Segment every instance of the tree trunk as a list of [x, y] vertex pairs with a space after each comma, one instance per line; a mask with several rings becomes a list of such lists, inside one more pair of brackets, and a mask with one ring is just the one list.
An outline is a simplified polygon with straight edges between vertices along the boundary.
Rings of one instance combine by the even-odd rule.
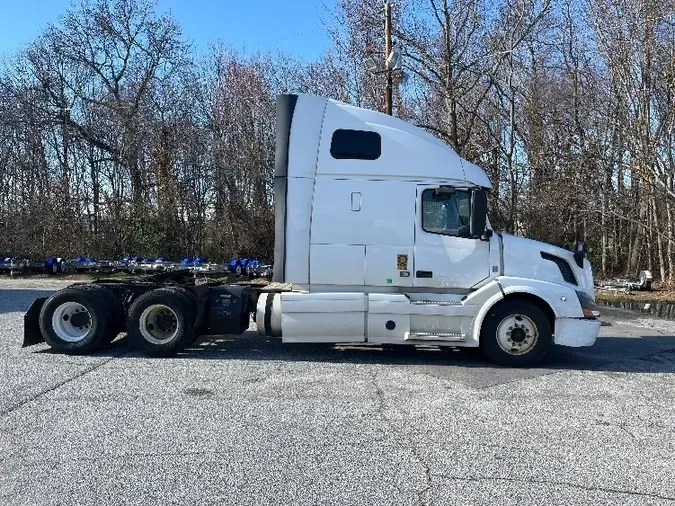
[[648, 199], [643, 190], [642, 195], [638, 192], [639, 201], [640, 199], [639, 217], [636, 229], [636, 234], [634, 240], [626, 273], [627, 276], [636, 274], [638, 271], [641, 250], [645, 241], [646, 230], [644, 225], [647, 220], [648, 214]]
[[653, 237], [654, 235], [651, 220], [651, 209], [650, 202], [651, 198], [649, 191], [645, 194], [647, 205], [646, 203], [647, 210], [645, 230], [645, 237], [647, 257], [648, 269], [649, 271], [653, 272], [653, 243], [654, 245]]
[[606, 210], [607, 202], [606, 193], [604, 190], [601, 195], [601, 227], [602, 231], [601, 240], [601, 270], [603, 278], [607, 277], [606, 276], [607, 270], [607, 260], [608, 238], [608, 234], [606, 218]]
[[[670, 198], [666, 198], [667, 225], [668, 233], [667, 251], [668, 273], [667, 280], [669, 284], [673, 282], [674, 271], [673, 264], [673, 255], [672, 248], [673, 240], [675, 240], [673, 226], [673, 216]], [[673, 176], [669, 174], [667, 181], [667, 186], [670, 191], [673, 187]]]
[[662, 237], [660, 229], [656, 204], [653, 187], [650, 192], [651, 193], [652, 223], [652, 229], [656, 231], [656, 239], [659, 262], [659, 266], [660, 278], [663, 283], [666, 279], [665, 260], [664, 258]]

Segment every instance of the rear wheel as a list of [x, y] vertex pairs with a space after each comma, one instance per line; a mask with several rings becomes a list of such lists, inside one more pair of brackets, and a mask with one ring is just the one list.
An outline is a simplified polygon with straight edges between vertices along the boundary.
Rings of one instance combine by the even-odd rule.
[[110, 340], [110, 336], [114, 331], [114, 314], [109, 302], [103, 294], [97, 291], [81, 289], [83, 287], [69, 287], [54, 294], [46, 301], [41, 310], [39, 318], [40, 330], [47, 343], [55, 350], [70, 354], [82, 354], [94, 351]]
[[178, 288], [160, 288], [143, 294], [131, 304], [127, 318], [127, 332], [130, 344], [145, 354], [152, 356], [172, 356], [194, 341], [198, 335], [195, 326], [197, 304], [193, 296], [188, 291]]
[[481, 331], [480, 346], [482, 350], [490, 359], [496, 363], [513, 367], [530, 366], [540, 361], [546, 354], [551, 346], [552, 340], [552, 327], [546, 314], [537, 306], [527, 301], [521, 300], [514, 300], [499, 304], [489, 312], [484, 321]]
[[109, 307], [112, 317], [109, 332], [106, 338], [106, 342], [112, 342], [120, 333], [124, 331], [125, 323], [125, 313], [122, 301], [122, 295], [119, 290], [116, 290], [112, 287], [107, 286], [100, 284], [93, 283], [80, 285], [80, 289], [91, 291], [98, 293], [105, 299]]

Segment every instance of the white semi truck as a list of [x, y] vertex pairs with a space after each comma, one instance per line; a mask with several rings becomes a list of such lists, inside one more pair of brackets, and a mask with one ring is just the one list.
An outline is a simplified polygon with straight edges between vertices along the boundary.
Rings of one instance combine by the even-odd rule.
[[436, 345], [442, 347], [480, 347], [491, 360], [508, 366], [527, 366], [538, 362], [554, 344], [577, 347], [594, 345], [600, 326], [591, 268], [581, 241], [574, 251], [492, 230], [487, 215], [487, 193], [492, 186], [484, 171], [466, 160], [426, 131], [394, 117], [316, 96], [285, 94], [278, 96], [274, 193], [276, 219], [273, 282], [265, 287], [242, 286], [167, 274], [146, 279], [101, 280], [88, 284], [76, 284], [35, 301], [25, 316], [24, 347], [46, 340], [51, 347], [65, 353], [90, 353], [126, 331], [130, 344], [152, 356], [173, 355], [203, 335], [242, 334], [253, 316], [259, 333], [289, 343], [370, 343], [376, 345]]

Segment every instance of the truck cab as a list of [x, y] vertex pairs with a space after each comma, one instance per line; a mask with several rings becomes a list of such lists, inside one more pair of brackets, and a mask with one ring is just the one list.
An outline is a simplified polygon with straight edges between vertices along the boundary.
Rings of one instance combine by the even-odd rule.
[[277, 149], [275, 165], [275, 204], [276, 222], [274, 280], [281, 287], [277, 293], [263, 293], [258, 300], [256, 318], [259, 332], [290, 342], [360, 342], [394, 344], [481, 347], [495, 361], [511, 365], [531, 364], [542, 358], [552, 344], [582, 346], [594, 344], [599, 328], [591, 266], [584, 254], [492, 230], [487, 214], [487, 194], [492, 186], [484, 170], [458, 156], [451, 148], [425, 131], [397, 118], [323, 98], [307, 95], [281, 95], [277, 105]]
[[511, 366], [528, 366], [540, 361], [553, 345], [586, 346], [594, 344], [600, 327], [591, 266], [582, 247], [574, 251], [493, 230], [488, 217], [487, 195], [492, 185], [485, 172], [426, 131], [394, 117], [317, 96], [288, 94], [278, 96], [274, 178], [275, 238], [273, 282], [264, 287], [227, 284], [215, 279], [197, 280], [184, 272], [169, 272], [139, 279], [103, 280], [70, 286], [46, 298], [36, 299], [25, 315], [24, 347], [46, 340], [51, 347], [66, 353], [86, 353], [100, 348], [124, 331], [131, 345], [152, 356], [173, 355], [203, 335], [241, 334], [248, 329], [251, 314], [260, 334], [291, 343], [367, 343], [377, 345], [431, 345], [441, 347], [480, 347], [494, 362]]

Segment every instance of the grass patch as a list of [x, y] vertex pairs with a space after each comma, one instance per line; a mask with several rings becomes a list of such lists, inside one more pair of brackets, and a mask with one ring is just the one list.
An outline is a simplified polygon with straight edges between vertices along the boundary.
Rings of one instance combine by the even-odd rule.
[[675, 290], [657, 289], [649, 291], [623, 291], [602, 289], [598, 288], [596, 291], [596, 300], [604, 302], [634, 302], [657, 303], [675, 303]]

